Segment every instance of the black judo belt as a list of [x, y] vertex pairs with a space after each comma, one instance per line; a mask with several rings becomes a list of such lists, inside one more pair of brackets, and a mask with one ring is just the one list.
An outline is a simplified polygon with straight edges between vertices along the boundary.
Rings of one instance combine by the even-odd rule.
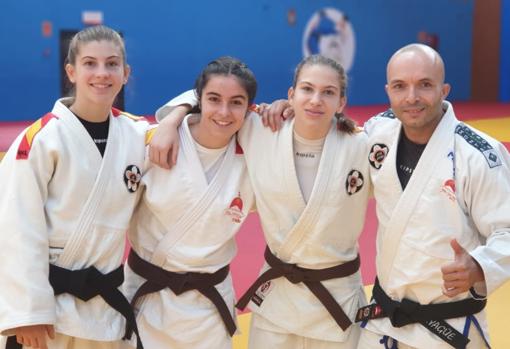
[[[232, 315], [223, 298], [214, 286], [224, 281], [229, 273], [229, 265], [225, 266], [214, 273], [200, 273], [196, 272], [178, 273], [165, 270], [144, 260], [137, 255], [135, 251], [131, 249], [128, 259], [128, 264], [133, 271], [147, 280], [137, 290], [131, 302], [133, 309], [140, 297], [152, 293], [157, 292], [168, 287], [174, 294], [179, 295], [187, 291], [196, 290], [211, 301], [215, 305], [230, 336], [233, 336], [236, 331], [236, 325]], [[128, 332], [132, 329], [128, 328]]]
[[467, 299], [454, 302], [422, 305], [416, 302], [404, 298], [401, 302], [392, 300], [384, 291], [380, 286], [377, 277], [373, 289], [373, 298], [376, 303], [360, 308], [356, 316], [356, 322], [380, 318], [388, 317], [394, 327], [401, 327], [410, 324], [419, 323], [456, 349], [464, 349], [469, 342], [469, 339], [450, 325], [444, 320], [454, 318], [464, 317], [475, 314], [483, 310], [486, 304], [486, 300]]
[[8, 349], [22, 349], [22, 344], [19, 344], [16, 339], [16, 336], [9, 336], [7, 339], [5, 348]]
[[240, 299], [235, 306], [241, 310], [245, 308], [252, 297], [254, 296], [257, 289], [266, 282], [273, 279], [284, 277], [293, 284], [304, 283], [308, 288], [324, 306], [326, 309], [343, 331], [347, 330], [352, 323], [349, 318], [321, 281], [345, 277], [353, 274], [359, 270], [360, 263], [359, 254], [354, 260], [332, 267], [318, 270], [302, 268], [294, 264], [289, 264], [282, 261], [272, 254], [267, 246], [264, 255], [267, 263], [269, 264], [270, 268], [258, 277], [258, 278]]
[[[128, 301], [118, 289], [124, 281], [123, 267], [122, 265], [110, 273], [103, 274], [92, 266], [85, 269], [77, 270], [70, 270], [50, 264], [49, 281], [54, 290], [55, 295], [66, 293], [70, 294], [86, 302], [94, 297], [99, 296], [110, 306], [125, 317], [127, 326], [132, 329], [130, 333], [125, 333], [124, 339], [130, 339], [133, 331], [134, 331], [137, 337], [137, 349], [143, 349], [133, 311]], [[6, 349], [15, 349], [23, 347], [16, 342], [16, 337], [9, 337], [7, 342]]]

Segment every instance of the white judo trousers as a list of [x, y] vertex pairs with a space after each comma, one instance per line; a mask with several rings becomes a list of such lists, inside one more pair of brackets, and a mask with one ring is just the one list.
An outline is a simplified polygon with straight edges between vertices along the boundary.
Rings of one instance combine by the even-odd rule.
[[[505, 148], [496, 140], [458, 121], [450, 103], [445, 102], [444, 107], [446, 111], [428, 143], [404, 191], [399, 181], [396, 168], [396, 156], [398, 141], [401, 131], [401, 124], [389, 111], [373, 118], [364, 126], [369, 136], [371, 171], [378, 222], [376, 268], [380, 284], [385, 293], [394, 300], [399, 301], [405, 298], [422, 304], [445, 303], [473, 297], [472, 293], [465, 293], [450, 299], [443, 295], [441, 267], [453, 261], [455, 255], [449, 243], [454, 237], [481, 266], [485, 275], [485, 284], [475, 285], [476, 293], [489, 295], [510, 278], [510, 195], [510, 158]], [[444, 349], [452, 347], [420, 324], [411, 324], [398, 328], [392, 326], [388, 318], [369, 320], [365, 329], [380, 335], [387, 335], [411, 347]], [[472, 320], [478, 324], [487, 339], [487, 324], [485, 312], [481, 310]], [[462, 334], [467, 318], [454, 318], [446, 321]], [[366, 346], [360, 345], [359, 349], [374, 348], [370, 344]], [[469, 334], [476, 333], [473, 326]]]
[[[137, 189], [140, 172], [144, 162], [146, 132], [149, 125], [144, 121], [136, 121], [124, 114], [111, 113], [107, 145], [103, 158], [85, 128], [66, 106], [70, 100], [58, 100], [49, 114], [24, 131], [15, 141], [0, 164], [0, 175], [3, 179], [4, 193], [0, 199], [0, 241], [4, 249], [4, 261], [0, 266], [0, 276], [4, 283], [0, 290], [0, 333], [10, 336], [12, 328], [36, 324], [53, 324], [57, 333], [61, 335], [95, 341], [116, 342], [123, 336], [125, 321], [122, 315], [112, 308], [99, 295], [85, 302], [67, 294], [55, 295], [48, 279], [50, 263], [72, 270], [93, 266], [103, 273], [111, 272], [121, 265], [124, 249], [125, 235], [137, 198]], [[48, 347], [53, 348], [51, 340]]]
[[[395, 342], [387, 336], [375, 333], [366, 329], [361, 329], [361, 334], [359, 340], [358, 348], [361, 349], [419, 349], [425, 347], [416, 347], [408, 345], [402, 342]], [[478, 349], [485, 348], [486, 346], [485, 342], [475, 325], [471, 325], [469, 333], [469, 337], [470, 341], [466, 348], [467, 349]]]
[[295, 334], [277, 332], [261, 329], [256, 325], [263, 321], [257, 313], [252, 313], [251, 325], [250, 327], [248, 348], [253, 349], [281, 348], [304, 349], [327, 349], [350, 348], [356, 348], [357, 346], [361, 330], [357, 324], [352, 326], [348, 337], [346, 341], [339, 343], [340, 342], [327, 341], [306, 337]]
[[[237, 251], [235, 236], [253, 204], [254, 198], [242, 152], [233, 137], [228, 146], [216, 175], [208, 184], [186, 118], [179, 129], [180, 141], [178, 164], [169, 171], [150, 164], [142, 179], [143, 195], [133, 217], [129, 235], [132, 247], [141, 258], [165, 270], [180, 273], [188, 272], [213, 273], [230, 264]], [[136, 307], [137, 321], [145, 348], [170, 348], [188, 349], [232, 348], [231, 338], [217, 309], [212, 302], [197, 290], [191, 290], [176, 296], [169, 288], [141, 297]], [[225, 280], [215, 286], [235, 319], [235, 296], [230, 274]], [[130, 300], [145, 280], [126, 266], [125, 291]]]

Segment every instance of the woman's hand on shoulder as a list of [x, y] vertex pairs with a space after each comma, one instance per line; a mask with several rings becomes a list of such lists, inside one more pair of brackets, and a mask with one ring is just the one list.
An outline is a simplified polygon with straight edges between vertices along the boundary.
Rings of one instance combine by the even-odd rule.
[[166, 169], [170, 169], [176, 164], [180, 138], [178, 132], [178, 128], [185, 116], [189, 111], [190, 107], [186, 105], [182, 105], [174, 108], [168, 115], [163, 118], [153, 136], [149, 145], [149, 157], [152, 163]]
[[260, 104], [257, 111], [261, 118], [262, 118], [262, 122], [265, 127], [269, 127], [274, 132], [278, 130], [282, 127], [282, 123], [286, 120], [294, 117], [294, 112], [287, 100], [282, 99], [280, 100], [274, 100], [271, 104], [263, 103]]

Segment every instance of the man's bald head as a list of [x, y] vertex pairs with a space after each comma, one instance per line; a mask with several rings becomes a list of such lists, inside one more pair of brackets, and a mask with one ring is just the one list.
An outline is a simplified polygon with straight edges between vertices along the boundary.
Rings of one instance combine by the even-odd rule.
[[386, 90], [390, 100], [391, 107], [396, 116], [402, 123], [406, 136], [415, 143], [422, 144], [427, 143], [443, 115], [443, 102], [450, 90], [450, 86], [444, 83], [445, 73], [443, 60], [437, 52], [428, 46], [417, 44], [411, 44], [400, 49], [390, 58], [387, 68], [387, 81]]
[[393, 54], [388, 63], [387, 68], [387, 78], [389, 82], [389, 74], [390, 66], [401, 57], [407, 57], [405, 58], [415, 59], [417, 63], [422, 62], [425, 64], [431, 64], [437, 71], [435, 72], [439, 73], [441, 83], [443, 83], [445, 78], [445, 70], [444, 63], [439, 53], [430, 47], [426, 45], [414, 43], [408, 45], [401, 48]]

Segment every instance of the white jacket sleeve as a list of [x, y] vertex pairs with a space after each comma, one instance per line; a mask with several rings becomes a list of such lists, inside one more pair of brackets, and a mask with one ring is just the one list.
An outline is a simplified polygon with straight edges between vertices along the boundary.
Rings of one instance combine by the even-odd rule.
[[196, 97], [195, 90], [189, 90], [174, 98], [161, 107], [157, 110], [155, 116], [157, 121], [160, 122], [177, 106], [185, 104], [189, 104], [192, 108], [198, 105], [198, 98]]
[[40, 140], [42, 135], [38, 134], [33, 140], [28, 159], [16, 159], [19, 145], [24, 135], [24, 131], [15, 141], [0, 164], [0, 177], [3, 181], [3, 191], [0, 197], [0, 244], [2, 248], [2, 263], [0, 263], [0, 278], [2, 282], [0, 289], [0, 334], [11, 334], [9, 330], [21, 326], [37, 324], [54, 324], [56, 320], [55, 299], [52, 288], [49, 282], [49, 240], [44, 206], [48, 196], [48, 184], [51, 179], [56, 163], [55, 154], [50, 152]]
[[471, 159], [468, 170], [468, 184], [465, 188], [466, 203], [473, 220], [479, 232], [486, 239], [485, 243], [470, 252], [471, 256], [478, 262], [484, 271], [487, 293], [489, 295], [504, 283], [510, 279], [510, 155], [501, 143], [492, 144], [501, 160], [501, 165], [494, 167], [489, 167], [482, 156]]
[[389, 119], [395, 119], [396, 117], [392, 110], [390, 109], [375, 115], [371, 117], [364, 123], [363, 127], [363, 131], [369, 136], [374, 128], [376, 128], [378, 124], [382, 121]]

